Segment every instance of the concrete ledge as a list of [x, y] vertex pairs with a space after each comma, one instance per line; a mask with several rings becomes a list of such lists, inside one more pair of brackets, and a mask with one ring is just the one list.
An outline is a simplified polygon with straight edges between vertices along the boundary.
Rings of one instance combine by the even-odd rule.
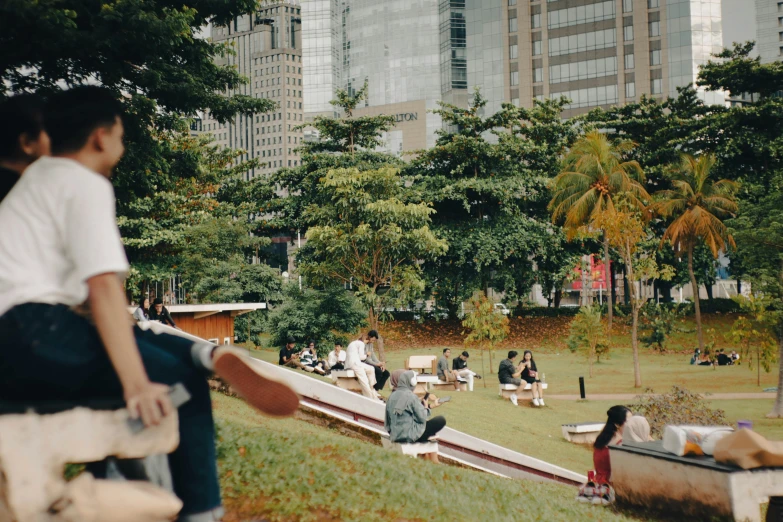
[[423, 454], [438, 453], [438, 442], [433, 440], [423, 443], [399, 443], [391, 442], [388, 435], [383, 435], [381, 439], [382, 444], [385, 449], [389, 449], [401, 454], [416, 457]]
[[563, 436], [567, 441], [578, 444], [590, 444], [594, 443], [598, 435], [605, 425], [605, 422], [594, 422], [590, 423], [585, 423], [567, 424], [561, 425]]
[[[525, 387], [518, 387], [512, 384], [499, 384], [499, 396], [506, 400], [510, 400], [512, 394], [516, 394], [518, 399], [527, 400], [532, 400], [532, 385], [529, 383], [524, 383]], [[548, 383], [542, 383], [542, 389], [548, 389]]]

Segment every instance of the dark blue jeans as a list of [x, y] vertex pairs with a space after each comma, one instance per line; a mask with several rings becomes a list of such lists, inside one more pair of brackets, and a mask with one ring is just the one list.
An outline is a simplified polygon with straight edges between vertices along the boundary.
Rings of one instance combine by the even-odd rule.
[[[124, 397], [122, 387], [94, 326], [64, 305], [24, 304], [13, 308], [0, 317], [0, 399], [20, 401], [115, 399]], [[204, 371], [196, 367], [191, 356], [192, 341], [173, 335], [159, 335], [134, 327], [134, 333], [144, 365], [151, 381], [165, 384], [184, 383], [192, 398], [179, 408], [180, 445], [169, 457], [175, 492], [184, 504], [182, 515], [216, 509], [221, 503], [217, 471], [214, 427], [209, 390]]]

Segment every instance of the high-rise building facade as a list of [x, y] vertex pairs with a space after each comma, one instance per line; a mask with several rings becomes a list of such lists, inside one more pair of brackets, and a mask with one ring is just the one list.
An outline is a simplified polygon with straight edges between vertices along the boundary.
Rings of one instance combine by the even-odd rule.
[[[507, 34], [507, 46], [502, 50], [507, 63], [507, 100], [529, 107], [533, 100], [563, 96], [572, 100], [563, 116], [571, 116], [588, 111], [594, 107], [605, 107], [638, 100], [642, 93], [658, 97], [676, 96], [676, 88], [695, 82], [699, 66], [722, 49], [721, 0], [504, 0], [503, 24]], [[724, 103], [724, 93], [699, 92], [706, 103]]]
[[302, 16], [300, 4], [289, 1], [262, 3], [254, 14], [238, 17], [229, 25], [212, 27], [212, 41], [231, 44], [234, 54], [217, 59], [218, 63], [232, 65], [250, 81], [229, 94], [242, 94], [253, 97], [269, 99], [276, 103], [276, 109], [268, 113], [256, 115], [237, 115], [232, 122], [221, 124], [206, 114], [201, 124], [203, 132], [213, 133], [217, 144], [246, 151], [242, 159], [254, 158], [263, 163], [261, 167], [247, 173], [248, 178], [275, 171], [280, 168], [298, 166], [300, 159], [295, 149], [301, 144], [302, 132], [294, 129], [304, 123], [303, 110]]
[[340, 52], [337, 46], [340, 36], [339, 14], [340, 10], [340, 0], [301, 0], [302, 26], [302, 53], [304, 105], [305, 121], [319, 115], [333, 116], [335, 111], [330, 103], [334, 98], [335, 89], [341, 86], [340, 79], [341, 66], [340, 61]]
[[756, 11], [757, 49], [759, 53], [762, 63], [769, 63], [775, 61], [783, 60], [783, 1], [775, 0], [755, 0]]

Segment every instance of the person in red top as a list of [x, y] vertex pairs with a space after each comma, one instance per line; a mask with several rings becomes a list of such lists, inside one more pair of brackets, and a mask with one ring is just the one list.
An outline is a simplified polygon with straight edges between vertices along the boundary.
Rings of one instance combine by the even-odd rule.
[[613, 444], [622, 444], [622, 429], [628, 419], [632, 418], [632, 412], [625, 406], [618, 405], [610, 408], [607, 412], [608, 418], [606, 424], [594, 443], [594, 453], [593, 458], [596, 475], [594, 481], [597, 484], [611, 484], [611, 468], [608, 445]]

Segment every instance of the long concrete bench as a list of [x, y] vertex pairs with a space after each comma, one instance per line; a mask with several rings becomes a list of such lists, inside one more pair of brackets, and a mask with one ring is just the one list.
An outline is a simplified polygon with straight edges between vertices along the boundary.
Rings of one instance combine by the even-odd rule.
[[67, 483], [63, 476], [66, 463], [98, 462], [112, 456], [122, 459], [136, 459], [172, 452], [179, 444], [177, 415], [169, 415], [157, 426], [139, 430], [132, 428], [126, 409], [108, 409], [103, 411], [60, 403], [42, 408], [4, 403], [0, 407], [0, 469], [3, 479], [0, 483], [0, 520], [18, 522], [99, 522], [109, 520], [116, 522], [160, 522], [173, 519], [182, 507], [181, 501], [172, 493], [149, 482], [98, 480], [89, 473], [84, 473]]
[[387, 434], [383, 434], [381, 437], [382, 446], [387, 449], [415, 458], [419, 456], [428, 456], [429, 460], [437, 462], [438, 446], [437, 440], [431, 439], [427, 442], [421, 443], [400, 443], [392, 442]]
[[581, 423], [565, 424], [561, 425], [563, 436], [567, 441], [578, 444], [593, 444], [595, 441], [598, 435], [605, 426], [605, 422], [589, 422], [585, 423]]
[[618, 503], [654, 508], [665, 506], [670, 513], [678, 513], [680, 520], [703, 520], [717, 518], [727, 518], [739, 521], [760, 522], [760, 504], [768, 502], [771, 497], [783, 497], [783, 468], [762, 468], [745, 470], [736, 466], [718, 463], [710, 456], [692, 456], [680, 457], [665, 451], [661, 442], [634, 443], [625, 441], [621, 446], [609, 446], [613, 483]]
[[437, 372], [437, 357], [434, 355], [416, 355], [414, 356], [409, 356], [405, 362], [405, 369], [415, 371], [420, 374], [426, 374], [435, 375]]
[[[516, 393], [518, 400], [528, 400], [532, 401], [532, 385], [523, 381], [525, 385], [524, 387], [519, 387], [513, 384], [499, 384], [499, 396], [506, 400], [510, 400], [511, 396]], [[548, 383], [542, 383], [542, 389], [546, 390], [548, 387]]]

